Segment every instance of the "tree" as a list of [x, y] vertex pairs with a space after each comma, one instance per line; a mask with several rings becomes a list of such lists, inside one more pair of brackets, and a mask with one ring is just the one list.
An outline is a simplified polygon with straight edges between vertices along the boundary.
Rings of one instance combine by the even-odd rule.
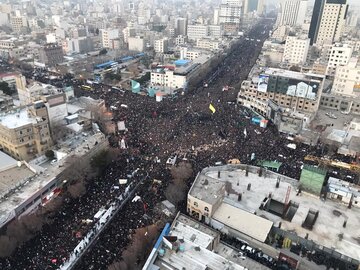
[[105, 49], [100, 50], [99, 55], [106, 55], [107, 53], [107, 49], [103, 48]]
[[14, 92], [15, 91], [11, 88], [9, 86], [7, 82], [0, 82], [0, 90], [3, 91], [4, 94], [8, 95], [12, 95]]
[[47, 150], [45, 153], [45, 155], [47, 158], [52, 160], [53, 158], [54, 160], [55, 154], [53, 150]]

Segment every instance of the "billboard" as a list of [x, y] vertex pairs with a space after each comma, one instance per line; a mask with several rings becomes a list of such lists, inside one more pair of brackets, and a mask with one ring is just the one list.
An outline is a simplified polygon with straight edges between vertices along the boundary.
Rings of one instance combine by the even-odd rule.
[[[278, 76], [270, 76], [267, 83], [266, 88], [268, 92], [272, 92], [298, 97], [315, 100], [318, 94], [320, 86], [320, 81], [303, 79], [298, 79], [286, 77]], [[266, 82], [262, 82], [263, 86], [262, 86], [265, 90], [265, 83]], [[262, 79], [264, 81], [267, 79]], [[261, 82], [259, 80], [259, 85]]]
[[263, 92], [267, 92], [267, 90], [269, 79], [269, 75], [264, 74], [260, 74], [259, 77], [258, 87], [258, 91]]
[[319, 83], [315, 82], [305, 82], [300, 80], [290, 79], [289, 78], [288, 86], [286, 94], [292, 96], [300, 97], [310, 99], [316, 99], [318, 90], [319, 88]]

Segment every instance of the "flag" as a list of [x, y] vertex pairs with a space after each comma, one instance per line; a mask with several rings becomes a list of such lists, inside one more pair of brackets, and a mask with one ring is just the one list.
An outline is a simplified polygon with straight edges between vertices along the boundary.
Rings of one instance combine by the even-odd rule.
[[210, 103], [209, 108], [212, 112], [213, 113], [217, 112], [216, 111], [215, 107], [211, 104]]

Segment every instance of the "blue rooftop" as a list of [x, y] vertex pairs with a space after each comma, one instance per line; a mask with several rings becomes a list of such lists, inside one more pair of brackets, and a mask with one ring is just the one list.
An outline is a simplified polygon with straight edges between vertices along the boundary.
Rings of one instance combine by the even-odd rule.
[[177, 60], [173, 63], [177, 66], [181, 66], [185, 65], [190, 62], [192, 61], [188, 60], [178, 59], [180, 60]]

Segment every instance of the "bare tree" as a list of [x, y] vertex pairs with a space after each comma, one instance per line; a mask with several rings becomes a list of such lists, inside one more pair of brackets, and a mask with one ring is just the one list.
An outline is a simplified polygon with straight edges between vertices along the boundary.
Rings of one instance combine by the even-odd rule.
[[85, 194], [86, 190], [86, 188], [85, 183], [83, 179], [77, 180], [74, 184], [70, 185], [67, 189], [70, 194], [72, 198], [76, 198], [80, 197]]
[[5, 235], [1, 236], [0, 237], [0, 257], [7, 257], [11, 255], [16, 248], [18, 243], [16, 239], [14, 238], [10, 238], [9, 236]]

